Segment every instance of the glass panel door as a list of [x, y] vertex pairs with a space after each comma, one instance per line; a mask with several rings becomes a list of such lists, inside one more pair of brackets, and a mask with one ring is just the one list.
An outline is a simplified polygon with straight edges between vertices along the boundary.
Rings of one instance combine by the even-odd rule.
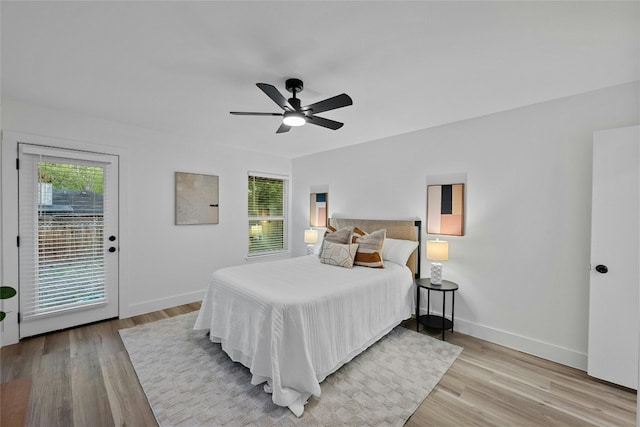
[[117, 261], [117, 156], [111, 156], [20, 144], [19, 194], [20, 210], [20, 336], [23, 337], [117, 316], [118, 312]]

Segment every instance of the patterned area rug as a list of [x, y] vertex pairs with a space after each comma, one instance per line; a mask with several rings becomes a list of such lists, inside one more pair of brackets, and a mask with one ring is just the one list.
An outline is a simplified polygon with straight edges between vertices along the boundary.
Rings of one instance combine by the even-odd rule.
[[302, 416], [297, 419], [290, 410], [272, 404], [270, 394], [264, 393], [262, 385], [252, 386], [250, 371], [240, 364], [232, 362], [218, 344], [211, 343], [205, 332], [192, 330], [198, 312], [194, 312], [119, 331], [158, 423], [163, 427], [176, 426], [339, 426], [349, 425], [402, 426], [426, 397], [462, 351], [462, 348], [401, 327], [397, 328], [322, 382], [320, 397], [311, 397]]

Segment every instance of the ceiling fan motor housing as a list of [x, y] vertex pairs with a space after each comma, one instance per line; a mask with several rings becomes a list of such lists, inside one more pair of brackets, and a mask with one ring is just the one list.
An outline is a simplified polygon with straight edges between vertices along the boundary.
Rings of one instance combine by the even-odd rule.
[[285, 84], [286, 90], [294, 94], [294, 98], [296, 93], [300, 93], [303, 89], [303, 84], [302, 80], [294, 78], [291, 78], [286, 80]]

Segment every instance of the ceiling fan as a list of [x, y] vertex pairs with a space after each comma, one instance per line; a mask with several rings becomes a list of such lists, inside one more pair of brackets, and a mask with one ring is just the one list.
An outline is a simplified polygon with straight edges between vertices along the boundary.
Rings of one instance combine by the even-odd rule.
[[342, 127], [343, 123], [321, 117], [315, 116], [315, 114], [351, 105], [353, 104], [352, 99], [345, 93], [302, 107], [301, 106], [301, 101], [295, 96], [303, 90], [303, 81], [293, 78], [286, 80], [285, 85], [286, 89], [293, 94], [288, 100], [272, 85], [264, 83], [256, 83], [256, 85], [280, 107], [285, 111], [281, 113], [243, 112], [229, 112], [235, 115], [272, 116], [279, 116], [283, 117], [282, 123], [275, 133], [281, 133], [288, 132], [292, 127], [301, 126], [308, 123], [331, 129], [336, 130]]

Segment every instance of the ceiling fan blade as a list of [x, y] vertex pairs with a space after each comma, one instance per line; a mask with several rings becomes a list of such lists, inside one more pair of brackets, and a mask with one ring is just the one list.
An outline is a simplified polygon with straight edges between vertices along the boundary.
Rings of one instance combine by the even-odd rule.
[[284, 98], [280, 92], [272, 85], [264, 83], [256, 83], [257, 86], [268, 96], [279, 106], [284, 110], [288, 111], [292, 111], [293, 109], [289, 103], [286, 98]]
[[283, 122], [280, 127], [277, 129], [276, 133], [283, 133], [288, 132], [291, 128], [292, 127], [285, 124]]
[[306, 111], [310, 109], [312, 114], [315, 114], [351, 105], [354, 104], [352, 100], [348, 95], [344, 93], [327, 99], [304, 107], [302, 109]]
[[341, 128], [344, 124], [340, 122], [320, 117], [308, 115], [307, 118], [307, 123], [313, 124], [334, 130]]
[[280, 113], [272, 113], [252, 112], [230, 112], [230, 114], [237, 115], [243, 115], [262, 116], [282, 116], [282, 114]]

